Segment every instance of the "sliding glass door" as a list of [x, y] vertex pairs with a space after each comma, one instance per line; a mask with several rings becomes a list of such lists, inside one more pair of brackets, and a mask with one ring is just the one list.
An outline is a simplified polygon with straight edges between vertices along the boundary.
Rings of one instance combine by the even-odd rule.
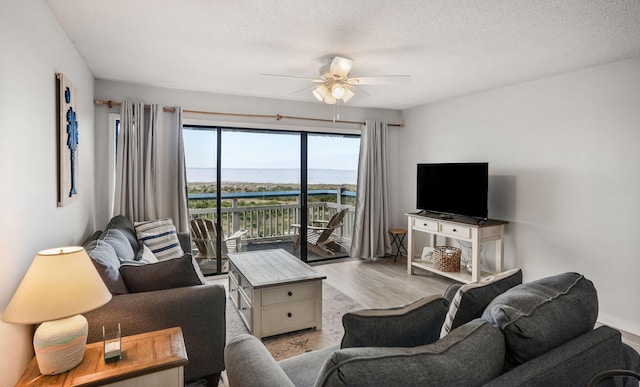
[[211, 230], [207, 230], [206, 226], [217, 222], [218, 196], [218, 173], [217, 169], [218, 161], [218, 131], [210, 128], [183, 127], [183, 138], [185, 149], [185, 160], [186, 168], [189, 211], [191, 219], [202, 219], [200, 226], [191, 221], [191, 233], [193, 248], [192, 252], [199, 263], [202, 271], [206, 275], [223, 273], [222, 260], [217, 260], [218, 254], [214, 236]]
[[[325, 225], [333, 228], [327, 239], [316, 245], [310, 244], [309, 261], [344, 257], [348, 256], [351, 244], [355, 211], [355, 197], [357, 189], [357, 173], [360, 137], [352, 135], [346, 135], [309, 133], [308, 138], [308, 204], [310, 224]], [[334, 223], [330, 224], [333, 219]]]
[[228, 267], [227, 252], [283, 248], [305, 261], [314, 261], [348, 256], [353, 227], [359, 142], [359, 136], [324, 134], [302, 132], [206, 127], [184, 127], [184, 133], [190, 213], [192, 219], [206, 219], [217, 229], [213, 231], [192, 235], [195, 242], [194, 252], [205, 274], [225, 273]]
[[286, 132], [228, 129], [222, 129], [222, 150], [221, 165], [223, 229], [228, 236], [236, 233], [241, 230], [245, 232], [240, 249], [248, 251], [281, 248], [293, 251], [291, 244], [292, 235], [301, 207], [300, 193], [301, 189], [300, 149], [301, 145], [301, 134], [296, 132]]

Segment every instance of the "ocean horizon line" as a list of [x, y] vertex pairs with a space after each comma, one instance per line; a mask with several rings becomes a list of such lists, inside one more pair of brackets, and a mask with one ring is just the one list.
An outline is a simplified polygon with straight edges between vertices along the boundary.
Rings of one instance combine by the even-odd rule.
[[[222, 168], [222, 170], [266, 170], [264, 169], [273, 170], [299, 170], [299, 168], [281, 168], [275, 167], [253, 168], [232, 167], [230, 168]], [[309, 170], [316, 170], [339, 171], [357, 171], [353, 169], [329, 168], [309, 168]], [[186, 170], [204, 170], [202, 169], [211, 170], [216, 170], [216, 167], [187, 167]]]
[[[221, 168], [223, 182], [247, 183], [252, 183], [295, 184], [300, 182], [300, 168]], [[346, 169], [310, 168], [308, 174], [308, 184], [357, 184], [357, 171]], [[193, 168], [187, 168], [187, 182], [200, 183], [214, 182], [216, 179], [216, 168], [197, 167]]]

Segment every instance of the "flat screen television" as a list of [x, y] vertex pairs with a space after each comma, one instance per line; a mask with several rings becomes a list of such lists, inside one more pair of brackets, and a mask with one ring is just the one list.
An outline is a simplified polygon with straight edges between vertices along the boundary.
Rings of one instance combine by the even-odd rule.
[[438, 213], [445, 217], [457, 215], [482, 219], [487, 219], [488, 213], [488, 163], [443, 163], [417, 164], [417, 210]]

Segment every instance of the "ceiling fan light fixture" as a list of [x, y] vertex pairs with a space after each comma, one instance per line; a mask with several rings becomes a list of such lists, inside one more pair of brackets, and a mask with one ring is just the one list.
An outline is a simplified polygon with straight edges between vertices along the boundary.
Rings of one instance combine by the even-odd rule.
[[333, 97], [333, 96], [329, 94], [323, 100], [324, 103], [332, 105], [336, 104], [337, 100], [337, 99]]
[[342, 99], [344, 96], [346, 91], [345, 87], [340, 84], [334, 84], [331, 89], [331, 95], [336, 99]]
[[350, 88], [346, 87], [345, 88], [345, 92], [343, 97], [342, 98], [343, 103], [345, 103], [349, 101], [355, 94]]
[[322, 102], [326, 97], [330, 95], [330, 94], [329, 90], [325, 84], [319, 86], [313, 90], [313, 94], [315, 98]]

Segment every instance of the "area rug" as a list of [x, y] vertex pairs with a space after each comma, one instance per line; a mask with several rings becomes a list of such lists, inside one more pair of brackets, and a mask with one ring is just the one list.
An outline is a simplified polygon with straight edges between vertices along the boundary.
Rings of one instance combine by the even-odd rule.
[[[265, 346], [277, 361], [307, 352], [339, 344], [344, 333], [342, 322], [342, 316], [348, 312], [363, 309], [361, 305], [323, 281], [323, 330], [308, 329], [265, 338], [262, 340]], [[228, 298], [226, 312], [226, 327], [227, 341], [240, 334], [249, 332], [232, 302]]]

